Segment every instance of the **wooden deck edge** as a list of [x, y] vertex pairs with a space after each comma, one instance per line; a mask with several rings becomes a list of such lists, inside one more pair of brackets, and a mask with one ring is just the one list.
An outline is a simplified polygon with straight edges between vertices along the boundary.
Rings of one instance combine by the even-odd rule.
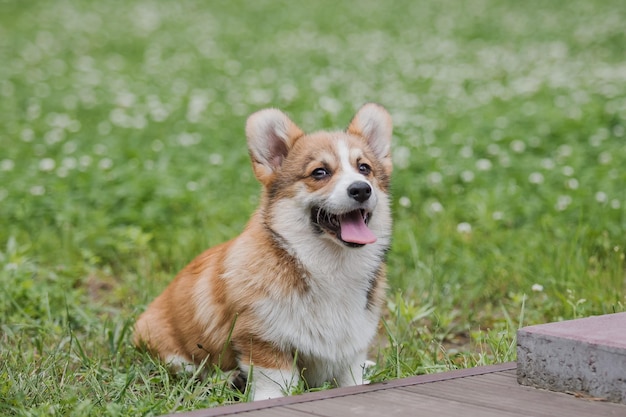
[[303, 403], [325, 399], [341, 397], [370, 392], [402, 387], [444, 381], [516, 369], [516, 362], [508, 362], [501, 364], [484, 366], [410, 377], [373, 384], [339, 388], [279, 398], [260, 401], [227, 405], [181, 413], [168, 414], [167, 416], [178, 417], [211, 417], [232, 415], [249, 411], [264, 409], [287, 405]]

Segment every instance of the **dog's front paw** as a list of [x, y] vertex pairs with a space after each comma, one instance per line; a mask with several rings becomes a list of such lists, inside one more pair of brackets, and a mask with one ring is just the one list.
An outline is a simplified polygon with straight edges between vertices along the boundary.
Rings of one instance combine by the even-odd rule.
[[370, 382], [369, 378], [373, 370], [372, 368], [377, 364], [371, 360], [367, 360], [362, 364], [363, 374], [362, 384], [369, 384]]
[[249, 382], [250, 391], [248, 394], [248, 398], [256, 401], [283, 397], [290, 394], [291, 390], [299, 383], [299, 375], [297, 369], [277, 369], [258, 367], [253, 367], [251, 373], [249, 365], [240, 364], [240, 369], [247, 374], [251, 374], [252, 378]]
[[355, 361], [337, 380], [338, 386], [351, 386], [355, 385], [370, 384], [369, 377], [371, 373], [371, 369], [376, 365], [374, 362], [368, 360], [362, 359], [358, 361]]

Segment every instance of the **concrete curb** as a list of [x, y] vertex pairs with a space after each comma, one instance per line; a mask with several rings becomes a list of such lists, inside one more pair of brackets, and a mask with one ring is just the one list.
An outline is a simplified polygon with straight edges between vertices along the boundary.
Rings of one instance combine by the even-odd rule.
[[527, 327], [520, 329], [517, 334], [517, 376], [519, 384], [561, 392], [573, 393], [613, 402], [626, 404], [626, 313], [613, 314]]

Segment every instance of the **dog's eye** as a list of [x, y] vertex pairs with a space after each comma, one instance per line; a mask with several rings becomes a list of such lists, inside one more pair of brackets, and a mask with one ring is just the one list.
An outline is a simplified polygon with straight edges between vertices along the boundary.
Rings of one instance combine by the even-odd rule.
[[371, 168], [368, 164], [362, 163], [358, 165], [359, 171], [362, 175], [369, 175], [371, 172]]
[[327, 169], [323, 168], [317, 168], [311, 173], [311, 177], [312, 177], [317, 180], [321, 180], [331, 175], [329, 171]]

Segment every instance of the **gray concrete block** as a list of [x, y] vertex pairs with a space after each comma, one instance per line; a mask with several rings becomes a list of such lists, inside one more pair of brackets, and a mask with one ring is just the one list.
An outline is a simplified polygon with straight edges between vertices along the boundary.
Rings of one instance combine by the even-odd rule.
[[626, 313], [613, 314], [526, 327], [517, 331], [517, 377], [520, 384], [561, 392], [577, 393], [614, 402], [626, 404]]

